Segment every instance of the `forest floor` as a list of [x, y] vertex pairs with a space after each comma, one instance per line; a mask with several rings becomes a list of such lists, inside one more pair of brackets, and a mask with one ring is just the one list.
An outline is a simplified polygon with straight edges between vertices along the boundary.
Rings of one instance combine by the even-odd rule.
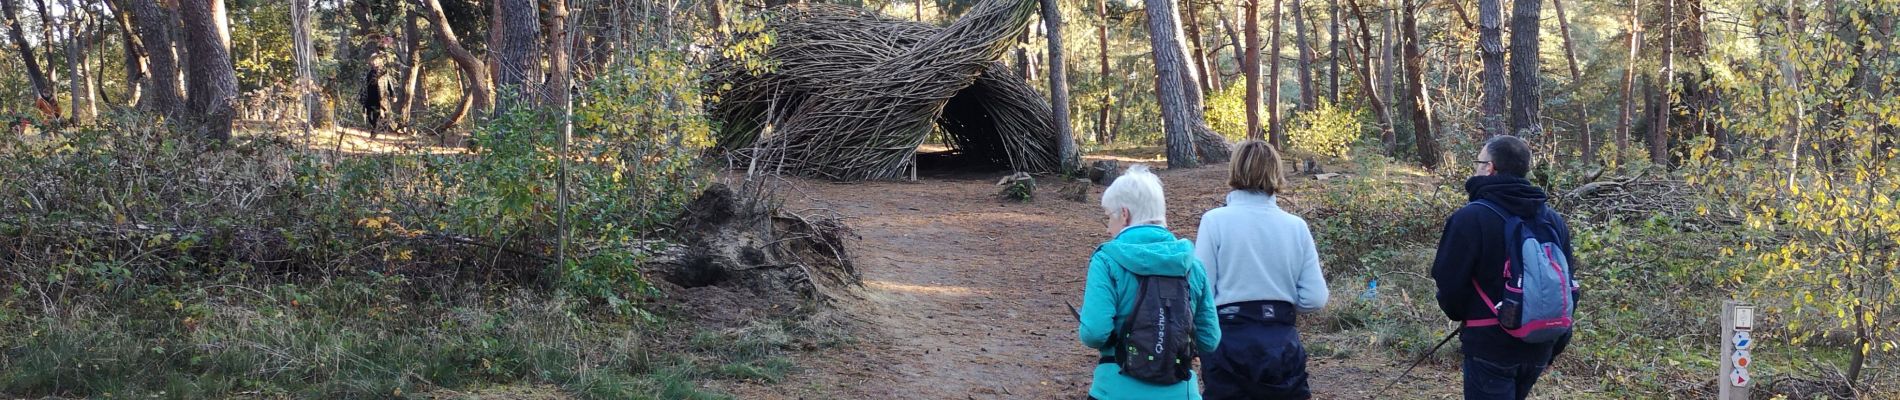
[[[1002, 398], [1085, 399], [1097, 353], [1081, 345], [1065, 302], [1080, 303], [1088, 256], [1108, 235], [1097, 205], [1103, 187], [1092, 186], [1088, 203], [1056, 199], [1051, 182], [1041, 182], [1033, 203], [999, 201], [995, 177], [987, 175], [928, 176], [917, 182], [874, 182], [842, 184], [794, 180], [784, 194], [788, 209], [823, 209], [839, 213], [861, 237], [852, 248], [865, 286], [838, 306], [855, 320], [856, 340], [840, 347], [791, 355], [799, 369], [775, 384], [735, 381], [709, 383], [740, 398], [791, 399], [865, 398], [974, 399]], [[1309, 346], [1366, 349], [1362, 351], [1327, 351], [1308, 362], [1315, 398], [1369, 399], [1412, 361], [1370, 343], [1378, 336], [1348, 331], [1321, 333], [1303, 327]], [[1222, 164], [1192, 170], [1160, 172], [1169, 202], [1171, 231], [1191, 239], [1201, 213], [1224, 202], [1227, 168]], [[1460, 391], [1458, 363], [1438, 361], [1422, 365], [1383, 398], [1454, 398]], [[1575, 398], [1595, 386], [1561, 376], [1543, 381], [1538, 398]], [[1353, 282], [1333, 281], [1333, 308], [1354, 297], [1343, 293]], [[1310, 176], [1294, 180], [1307, 191], [1326, 189]], [[1290, 194], [1282, 201], [1299, 202], [1299, 194]]]

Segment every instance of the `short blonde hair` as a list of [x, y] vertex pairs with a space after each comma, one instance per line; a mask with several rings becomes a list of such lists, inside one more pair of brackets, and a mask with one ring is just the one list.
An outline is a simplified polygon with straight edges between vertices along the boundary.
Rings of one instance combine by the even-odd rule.
[[1122, 175], [1114, 180], [1102, 195], [1101, 205], [1105, 213], [1117, 212], [1122, 208], [1128, 208], [1130, 215], [1130, 225], [1138, 225], [1149, 224], [1166, 226], [1166, 216], [1167, 212], [1163, 188], [1157, 176], [1150, 172], [1147, 166], [1138, 164], [1129, 167]]
[[1282, 158], [1274, 147], [1260, 140], [1248, 140], [1237, 145], [1234, 157], [1230, 165], [1230, 187], [1235, 190], [1259, 192], [1269, 195], [1276, 195], [1287, 185], [1282, 170]]

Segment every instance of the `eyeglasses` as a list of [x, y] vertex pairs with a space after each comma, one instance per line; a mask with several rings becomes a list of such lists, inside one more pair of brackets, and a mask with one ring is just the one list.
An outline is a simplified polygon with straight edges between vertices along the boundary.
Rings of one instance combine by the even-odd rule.
[[1478, 161], [1474, 161], [1475, 164], [1481, 165], [1492, 164], [1492, 162], [1490, 161], [1484, 161], [1480, 160]]

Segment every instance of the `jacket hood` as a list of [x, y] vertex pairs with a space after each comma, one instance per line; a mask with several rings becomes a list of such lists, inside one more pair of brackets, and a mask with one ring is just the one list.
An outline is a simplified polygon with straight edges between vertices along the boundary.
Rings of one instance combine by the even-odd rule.
[[1465, 186], [1471, 201], [1487, 200], [1502, 206], [1511, 213], [1524, 218], [1534, 218], [1539, 215], [1548, 198], [1545, 191], [1535, 186], [1525, 178], [1505, 175], [1494, 175], [1490, 176], [1477, 176], [1468, 179]]
[[1134, 274], [1164, 276], [1187, 276], [1188, 267], [1193, 260], [1193, 246], [1191, 241], [1178, 238], [1164, 227], [1152, 225], [1142, 225], [1125, 229], [1113, 240], [1102, 245], [1098, 251], [1115, 265], [1125, 269]]

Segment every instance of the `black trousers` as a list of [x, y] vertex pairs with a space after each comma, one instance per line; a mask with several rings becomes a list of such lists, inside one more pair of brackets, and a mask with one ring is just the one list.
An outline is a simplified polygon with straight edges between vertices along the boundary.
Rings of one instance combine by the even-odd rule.
[[1209, 400], [1240, 399], [1282, 399], [1303, 400], [1311, 397], [1306, 370], [1307, 355], [1295, 325], [1295, 309], [1286, 302], [1247, 302], [1219, 306], [1222, 338], [1215, 351], [1202, 357], [1202, 377], [1205, 387], [1203, 397]]

